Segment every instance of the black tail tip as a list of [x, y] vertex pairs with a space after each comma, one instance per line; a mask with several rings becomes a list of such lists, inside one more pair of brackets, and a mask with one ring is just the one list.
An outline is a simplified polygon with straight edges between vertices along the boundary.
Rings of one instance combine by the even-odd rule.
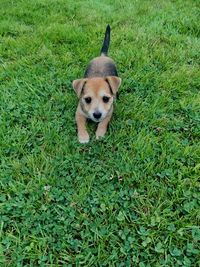
[[106, 28], [106, 31], [109, 32], [110, 32], [111, 29], [109, 23]]

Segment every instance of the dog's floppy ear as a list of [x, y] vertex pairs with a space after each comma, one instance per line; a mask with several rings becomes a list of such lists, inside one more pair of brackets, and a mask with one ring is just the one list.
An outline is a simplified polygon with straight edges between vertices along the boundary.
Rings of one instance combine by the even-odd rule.
[[77, 94], [78, 96], [79, 98], [82, 92], [86, 82], [87, 82], [87, 79], [76, 79], [78, 80], [74, 80], [72, 83], [73, 88]]
[[116, 96], [118, 89], [121, 83], [121, 78], [120, 78], [116, 76], [107, 76], [105, 79], [105, 80], [108, 84], [111, 92], [114, 96]]

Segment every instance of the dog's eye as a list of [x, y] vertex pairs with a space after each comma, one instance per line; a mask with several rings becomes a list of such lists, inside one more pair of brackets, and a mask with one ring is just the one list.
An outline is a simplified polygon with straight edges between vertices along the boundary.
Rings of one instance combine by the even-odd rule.
[[108, 103], [108, 102], [110, 98], [106, 96], [103, 96], [103, 101], [104, 103]]
[[89, 104], [90, 104], [92, 99], [90, 98], [92, 97], [86, 97], [85, 100], [86, 103]]

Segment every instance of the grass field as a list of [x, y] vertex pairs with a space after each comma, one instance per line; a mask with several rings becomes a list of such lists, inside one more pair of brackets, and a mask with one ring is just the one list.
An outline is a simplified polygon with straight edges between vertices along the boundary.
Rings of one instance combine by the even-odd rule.
[[[200, 2], [193, 0], [178, 1], [88, 0], [84, 1], [60, 0], [0, 0], [0, 198], [0, 266], [105, 266], [174, 267], [178, 266], [193, 267], [200, 265], [200, 67]], [[111, 24], [111, 38], [110, 55], [117, 63], [120, 76], [123, 80], [112, 121], [106, 136], [102, 141], [95, 141], [95, 125], [91, 123], [89, 129], [91, 140], [88, 145], [80, 145], [77, 140], [74, 116], [78, 100], [71, 86], [72, 79], [81, 78], [88, 61], [99, 54], [107, 23]]]

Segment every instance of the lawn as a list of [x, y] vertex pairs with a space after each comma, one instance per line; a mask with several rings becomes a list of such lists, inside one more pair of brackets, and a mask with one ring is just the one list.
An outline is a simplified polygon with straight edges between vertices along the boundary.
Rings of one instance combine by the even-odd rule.
[[[46, 266], [105, 266], [174, 267], [178, 266], [195, 267], [200, 266], [200, 68], [200, 2], [193, 0], [156, 1], [140, 0], [113, 1], [109, 0], [87, 0], [83, 1], [61, 0], [0, 0], [0, 177], [0, 266]], [[107, 23], [111, 24], [111, 43], [109, 54], [117, 63], [119, 74], [123, 81], [119, 91], [119, 99], [116, 101], [114, 115], [107, 134], [103, 140], [95, 140], [95, 124], [89, 123], [89, 129], [91, 140], [89, 144], [82, 145], [78, 143], [74, 116], [78, 100], [71, 84], [73, 79], [81, 78], [89, 60], [99, 55]]]

